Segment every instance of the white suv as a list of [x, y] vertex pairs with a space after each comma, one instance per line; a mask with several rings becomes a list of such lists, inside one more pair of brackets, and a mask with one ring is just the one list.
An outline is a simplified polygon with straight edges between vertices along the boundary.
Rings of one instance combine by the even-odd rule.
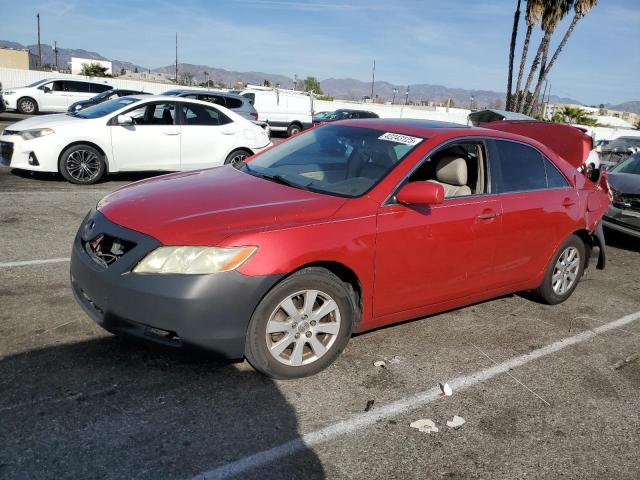
[[104, 82], [83, 80], [53, 79], [44, 79], [24, 87], [9, 89], [3, 92], [4, 102], [7, 109], [12, 109], [24, 114], [35, 114], [39, 112], [66, 112], [69, 105], [77, 101], [86, 100], [114, 87]]

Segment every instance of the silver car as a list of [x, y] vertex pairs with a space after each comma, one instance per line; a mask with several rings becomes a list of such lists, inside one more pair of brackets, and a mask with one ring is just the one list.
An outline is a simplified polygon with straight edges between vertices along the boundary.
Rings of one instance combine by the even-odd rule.
[[223, 106], [233, 111], [237, 114], [250, 121], [255, 122], [258, 120], [258, 113], [254, 107], [247, 98], [233, 93], [211, 90], [203, 91], [205, 90], [174, 89], [163, 93], [162, 95], [183, 97], [205, 101]]

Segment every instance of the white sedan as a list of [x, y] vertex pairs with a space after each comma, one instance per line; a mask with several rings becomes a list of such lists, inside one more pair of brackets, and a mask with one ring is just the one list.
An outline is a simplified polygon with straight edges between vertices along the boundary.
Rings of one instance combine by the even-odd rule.
[[107, 173], [129, 171], [180, 171], [236, 163], [270, 146], [271, 142], [263, 129], [224, 107], [206, 102], [176, 97], [136, 95], [113, 100], [70, 114], [59, 114], [35, 117], [14, 124], [5, 129], [0, 138], [0, 163], [18, 169], [46, 172], [59, 172], [68, 181], [78, 184], [94, 184]]

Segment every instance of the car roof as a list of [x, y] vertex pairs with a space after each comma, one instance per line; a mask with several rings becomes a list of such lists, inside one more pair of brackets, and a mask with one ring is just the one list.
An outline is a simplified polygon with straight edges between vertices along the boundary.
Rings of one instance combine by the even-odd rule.
[[171, 89], [166, 92], [179, 92], [182, 94], [213, 94], [225, 96], [242, 99], [248, 100], [247, 98], [241, 95], [234, 93], [217, 90], [207, 90], [185, 89]]
[[69, 81], [78, 82], [91, 83], [104, 84], [111, 85], [105, 79], [104, 81], [96, 80], [79, 79], [75, 78], [66, 78], [52, 77], [54, 78], [49, 78], [41, 80], [41, 82], [60, 81]]
[[421, 119], [394, 119], [371, 118], [367, 119], [355, 119], [336, 122], [341, 123], [345, 122], [346, 125], [358, 126], [380, 130], [387, 130], [396, 133], [401, 133], [409, 135], [415, 135], [427, 138], [446, 131], [455, 130], [456, 132], [460, 130], [470, 130], [470, 127], [466, 125], [440, 121]]

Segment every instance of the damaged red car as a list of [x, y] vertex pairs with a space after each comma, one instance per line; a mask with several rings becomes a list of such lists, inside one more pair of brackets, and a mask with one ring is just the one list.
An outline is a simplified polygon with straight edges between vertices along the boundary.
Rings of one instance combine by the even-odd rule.
[[599, 269], [605, 265], [605, 247], [600, 221], [610, 202], [605, 181], [593, 182], [581, 171], [591, 139], [572, 127], [531, 122], [496, 122], [483, 129], [430, 121], [373, 119], [338, 122], [308, 131], [237, 165], [163, 176], [131, 184], [105, 197], [82, 223], [74, 242], [71, 265], [71, 283], [77, 301], [100, 326], [113, 333], [175, 348], [203, 349], [228, 358], [245, 358], [258, 370], [274, 378], [295, 378], [313, 374], [333, 363], [354, 333], [428, 315], [518, 291], [533, 291], [545, 302], [556, 305], [571, 296], [593, 255]]

